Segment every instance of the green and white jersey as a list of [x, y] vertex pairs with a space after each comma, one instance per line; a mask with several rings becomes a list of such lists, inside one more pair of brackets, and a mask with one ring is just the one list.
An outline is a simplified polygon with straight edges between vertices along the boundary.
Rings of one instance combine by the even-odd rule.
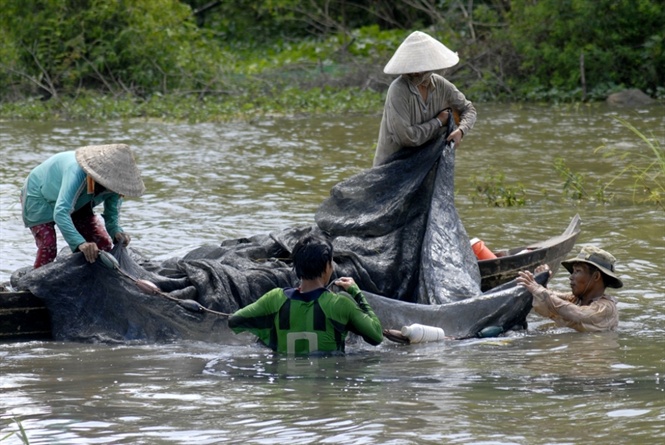
[[229, 319], [229, 327], [236, 333], [247, 331], [256, 335], [266, 345], [276, 352], [301, 355], [317, 352], [344, 352], [345, 341], [348, 331], [362, 336], [365, 341], [373, 345], [378, 345], [383, 339], [381, 323], [372, 310], [358, 286], [354, 285], [347, 290], [354, 299], [322, 289], [304, 293], [292, 288], [285, 289], [277, 288], [270, 291], [255, 302], [235, 312]]

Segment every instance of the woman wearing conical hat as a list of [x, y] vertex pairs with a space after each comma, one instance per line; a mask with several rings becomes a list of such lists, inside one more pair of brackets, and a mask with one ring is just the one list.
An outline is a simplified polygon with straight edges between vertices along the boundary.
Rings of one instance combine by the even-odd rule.
[[459, 60], [458, 54], [424, 32], [416, 31], [407, 37], [384, 68], [384, 73], [399, 75], [391, 84], [388, 90], [374, 160], [374, 166], [385, 164], [394, 153], [405, 147], [418, 147], [444, 133], [452, 110], [460, 114], [460, 122], [457, 129], [449, 135], [448, 140], [454, 142], [457, 147], [463, 136], [469, 132], [476, 120], [476, 111], [473, 105], [453, 84], [434, 72], [454, 66]]
[[[123, 144], [88, 146], [54, 155], [32, 170], [21, 190], [22, 213], [24, 224], [32, 231], [38, 250], [34, 266], [38, 268], [53, 261], [57, 255], [56, 224], [73, 252], [81, 251], [88, 262], [95, 262], [100, 250], [110, 251], [114, 242], [128, 245], [130, 238], [119, 225], [119, 211], [123, 196], [139, 197], [144, 193], [145, 187], [130, 148]], [[104, 203], [104, 227], [93, 211], [93, 207]]]

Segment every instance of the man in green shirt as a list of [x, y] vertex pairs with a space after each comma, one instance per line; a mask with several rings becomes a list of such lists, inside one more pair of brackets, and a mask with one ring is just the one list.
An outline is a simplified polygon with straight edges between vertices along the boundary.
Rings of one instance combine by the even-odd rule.
[[300, 282], [299, 288], [277, 288], [268, 292], [255, 302], [235, 312], [228, 320], [229, 327], [236, 333], [247, 331], [257, 335], [261, 342], [276, 352], [297, 355], [303, 355], [318, 352], [344, 352], [346, 337], [349, 331], [359, 335], [368, 343], [374, 345], [380, 344], [383, 338], [381, 323], [374, 313], [354, 280], [349, 277], [343, 277], [336, 280], [334, 284], [344, 289], [352, 298], [329, 291], [326, 287], [333, 273], [333, 247], [329, 241], [317, 235], [308, 234], [301, 238], [294, 247], [292, 254], [293, 265]]

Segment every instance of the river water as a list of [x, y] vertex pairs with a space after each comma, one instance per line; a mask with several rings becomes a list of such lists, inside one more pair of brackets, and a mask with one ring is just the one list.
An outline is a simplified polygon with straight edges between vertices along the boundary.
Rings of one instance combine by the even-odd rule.
[[[618, 298], [622, 323], [616, 333], [582, 334], [554, 327], [532, 313], [529, 332], [508, 337], [405, 346], [385, 341], [380, 347], [352, 347], [346, 357], [307, 359], [275, 358], [254, 346], [231, 346], [186, 342], [164, 345], [115, 345], [42, 342], [0, 343], [0, 439], [22, 426], [31, 444], [335, 444], [663, 444], [665, 435], [665, 210], [633, 200], [631, 178], [617, 179], [605, 191], [616, 195], [610, 204], [565, 198], [554, 164], [560, 157], [571, 171], [582, 174], [590, 193], [611, 182], [627, 163], [654, 157], [644, 143], [615, 119], [620, 116], [665, 146], [665, 110], [661, 107], [625, 111], [599, 105], [564, 108], [478, 104], [479, 122], [457, 151], [456, 204], [469, 236], [482, 238], [493, 249], [513, 247], [559, 234], [577, 212], [583, 224], [577, 248], [593, 243], [614, 253], [625, 288], [610, 291]], [[18, 190], [29, 169], [53, 153], [90, 144], [127, 143], [135, 149], [148, 191], [142, 198], [127, 200], [121, 214], [124, 229], [133, 236], [132, 247], [157, 260], [179, 256], [202, 244], [313, 224], [313, 214], [334, 184], [370, 166], [380, 116], [345, 116], [329, 118], [278, 118], [238, 124], [169, 124], [157, 122], [0, 122], [1, 167], [0, 202], [0, 282], [6, 282], [14, 270], [32, 263], [35, 249], [31, 235], [21, 224]], [[480, 178], [502, 173], [504, 186], [524, 185], [528, 202], [524, 207], [488, 207], [474, 192]], [[627, 161], [593, 152], [601, 144], [622, 151]], [[566, 290], [567, 273], [561, 268], [549, 286]], [[0, 443], [23, 444], [15, 434]]]

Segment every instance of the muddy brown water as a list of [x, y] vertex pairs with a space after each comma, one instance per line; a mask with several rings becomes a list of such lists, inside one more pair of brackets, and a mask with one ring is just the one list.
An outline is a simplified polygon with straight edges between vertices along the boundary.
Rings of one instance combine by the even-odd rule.
[[[654, 206], [632, 202], [630, 178], [612, 183], [616, 198], [611, 204], [576, 203], [562, 196], [562, 181], [552, 165], [560, 157], [571, 170], [583, 174], [589, 188], [612, 181], [624, 163], [593, 152], [603, 144], [622, 151], [635, 160], [649, 153], [639, 139], [614, 119], [620, 116], [665, 145], [665, 112], [661, 106], [640, 110], [619, 110], [600, 105], [563, 108], [480, 104], [478, 124], [457, 151], [456, 204], [467, 232], [497, 250], [556, 236], [577, 212], [583, 221], [577, 247], [594, 243], [615, 254], [625, 287], [611, 292], [618, 297], [621, 317], [620, 330], [611, 334], [580, 334], [554, 327], [538, 316], [530, 315], [530, 331], [512, 337], [405, 346], [385, 342], [379, 347], [354, 347], [346, 357], [309, 359], [275, 358], [254, 346], [223, 346], [187, 342], [165, 345], [114, 345], [44, 342], [0, 343], [0, 438], [22, 426], [32, 444], [321, 444], [574, 444], [591, 443], [659, 444], [665, 442], [665, 211]], [[111, 122], [99, 124], [68, 122], [0, 122], [1, 171], [0, 198], [0, 281], [7, 281], [12, 271], [32, 263], [35, 244], [21, 222], [18, 190], [28, 170], [49, 155], [82, 145], [121, 142], [134, 146], [148, 191], [142, 198], [127, 200], [122, 211], [122, 225], [133, 237], [132, 246], [157, 260], [180, 256], [199, 245], [313, 223], [313, 213], [334, 184], [370, 166], [380, 116], [348, 116], [331, 118], [265, 119], [253, 124], [170, 124], [154, 122]], [[475, 178], [501, 171], [507, 185], [523, 184], [530, 204], [511, 208], [488, 207], [474, 197]], [[566, 289], [567, 274], [561, 269], [550, 286]], [[3, 444], [22, 444], [16, 435], [3, 440]]]

